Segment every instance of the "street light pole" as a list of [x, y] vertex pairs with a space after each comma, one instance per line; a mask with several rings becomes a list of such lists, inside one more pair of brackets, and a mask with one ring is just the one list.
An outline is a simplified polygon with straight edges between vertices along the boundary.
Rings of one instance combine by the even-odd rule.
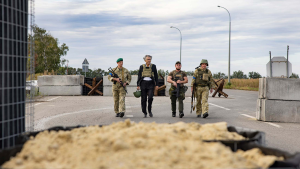
[[181, 56], [182, 42], [182, 35], [180, 30], [178, 28], [172, 26], [169, 28], [176, 28], [178, 30], [179, 30], [180, 34], [180, 63], [181, 61]]
[[217, 6], [224, 9], [228, 12], [229, 16], [229, 51], [228, 66], [228, 83], [230, 83], [230, 61], [231, 47], [231, 16], [229, 12], [225, 7], [219, 6]]

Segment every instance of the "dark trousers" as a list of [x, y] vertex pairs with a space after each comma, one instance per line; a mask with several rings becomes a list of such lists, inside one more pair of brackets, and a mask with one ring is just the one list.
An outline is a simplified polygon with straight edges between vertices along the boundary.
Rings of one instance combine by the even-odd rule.
[[141, 100], [142, 112], [145, 114], [147, 114], [146, 108], [147, 106], [147, 94], [148, 96], [148, 112], [151, 112], [153, 99], [154, 91], [154, 82], [152, 81], [142, 81], [141, 84], [140, 89], [141, 87]]

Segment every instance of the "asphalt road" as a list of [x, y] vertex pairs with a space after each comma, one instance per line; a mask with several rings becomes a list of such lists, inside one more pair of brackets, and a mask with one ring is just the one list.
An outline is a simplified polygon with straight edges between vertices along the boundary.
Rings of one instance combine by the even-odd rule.
[[195, 111], [190, 115], [191, 98], [189, 97], [184, 100], [184, 109], [185, 116], [182, 118], [176, 117], [171, 117], [171, 106], [169, 97], [155, 97], [153, 104], [153, 118], [143, 118], [143, 115], [141, 111], [140, 99], [129, 97], [126, 98], [126, 113], [124, 118], [116, 118], [113, 109], [113, 97], [93, 96], [54, 96], [44, 97], [34, 104], [35, 106], [35, 130], [40, 130], [55, 126], [93, 125], [107, 125], [115, 122], [122, 121], [129, 118], [131, 121], [140, 122], [173, 123], [181, 121], [186, 122], [197, 122], [201, 124], [208, 123], [221, 122], [225, 121], [229, 125], [258, 130], [266, 133], [266, 146], [277, 148], [291, 153], [300, 152], [300, 124], [294, 123], [268, 123], [255, 120], [256, 102], [258, 96], [258, 92], [251, 91], [231, 90], [227, 90], [223, 90], [230, 96], [227, 98], [222, 97], [209, 98], [209, 117], [205, 119], [196, 117]]

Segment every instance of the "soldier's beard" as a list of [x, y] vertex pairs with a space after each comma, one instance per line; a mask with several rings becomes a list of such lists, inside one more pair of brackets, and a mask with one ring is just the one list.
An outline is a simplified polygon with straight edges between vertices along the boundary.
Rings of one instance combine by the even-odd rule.
[[176, 68], [176, 70], [182, 70], [177, 68]]

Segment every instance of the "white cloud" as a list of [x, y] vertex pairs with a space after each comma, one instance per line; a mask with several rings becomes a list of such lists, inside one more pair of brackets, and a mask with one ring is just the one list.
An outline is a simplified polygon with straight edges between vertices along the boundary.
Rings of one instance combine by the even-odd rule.
[[251, 71], [256, 71], [265, 77], [266, 71], [265, 66], [269, 59], [268, 54], [270, 50], [275, 56], [286, 56], [286, 45], [290, 45], [290, 60], [293, 65], [293, 72], [300, 73], [296, 65], [300, 63], [299, 33], [300, 22], [298, 6], [300, 5], [300, 1], [296, 0], [279, 1], [275, 0], [266, 1], [252, 0], [245, 1], [235, 0], [214, 0], [208, 1], [186, 0], [176, 0], [172, 1], [162, 0], [153, 1], [147, 0], [124, 0], [81, 1], [76, 0], [58, 1], [38, 0], [36, 4], [36, 21], [37, 25], [49, 31], [62, 42], [66, 43], [71, 48], [66, 58], [70, 61], [69, 66], [80, 67], [85, 57], [90, 61], [90, 67], [106, 69], [109, 65], [113, 66], [117, 57], [122, 57], [127, 61], [123, 64], [130, 70], [137, 69], [139, 65], [143, 63], [142, 56], [146, 54], [153, 54], [153, 61], [160, 69], [173, 69], [175, 60], [179, 60], [179, 30], [169, 28], [172, 26], [178, 27], [183, 34], [182, 54], [183, 70], [192, 70], [197, 66], [202, 58], [208, 58], [212, 72], [223, 72], [227, 74], [228, 68], [228, 15], [225, 9], [217, 8], [217, 4], [226, 7], [231, 13], [232, 20], [231, 53], [231, 72], [241, 70], [247, 74]]

